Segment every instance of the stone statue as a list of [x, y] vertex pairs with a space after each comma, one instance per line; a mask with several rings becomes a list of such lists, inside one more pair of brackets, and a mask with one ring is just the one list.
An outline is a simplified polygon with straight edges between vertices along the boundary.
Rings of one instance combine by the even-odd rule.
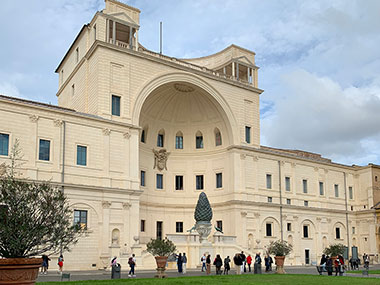
[[155, 157], [154, 161], [154, 165], [153, 169], [157, 168], [156, 167], [161, 171], [165, 169], [166, 170], [167, 170], [167, 166], [166, 165], [168, 157], [170, 154], [170, 152], [167, 152], [166, 149], [161, 149], [157, 151], [158, 150], [153, 149], [153, 152]]
[[195, 230], [199, 233], [200, 237], [200, 241], [201, 243], [206, 242], [212, 228], [211, 221], [213, 215], [211, 207], [206, 194], [203, 191], [199, 196], [194, 215], [196, 222], [193, 228], [188, 231], [193, 232], [191, 231]]

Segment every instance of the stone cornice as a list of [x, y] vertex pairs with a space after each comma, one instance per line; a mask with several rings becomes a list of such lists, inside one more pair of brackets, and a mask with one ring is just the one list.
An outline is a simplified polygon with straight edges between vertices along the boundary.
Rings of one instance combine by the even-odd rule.
[[[119, 47], [113, 44], [97, 40], [93, 44], [86, 54], [84, 58], [90, 58], [92, 54], [98, 47], [102, 47], [111, 49], [120, 52], [125, 53], [144, 59], [152, 61], [181, 70], [185, 71], [218, 81], [254, 92], [260, 95], [264, 90], [242, 83], [215, 75], [206, 72], [202, 70], [206, 68], [200, 67], [201, 71], [187, 66], [185, 65], [193, 65], [180, 59], [173, 58], [166, 56], [161, 56], [161, 58], [152, 54], [148, 54], [148, 52], [136, 51], [132, 49], [128, 49]], [[58, 96], [62, 87], [57, 93], [57, 97]], [[69, 77], [65, 80], [68, 81]]]
[[[58, 120], [63, 120], [63, 116], [71, 116], [76, 117], [81, 119], [85, 119], [95, 121], [109, 125], [111, 130], [113, 130], [115, 126], [122, 127], [126, 127], [132, 129], [140, 129], [140, 127], [128, 123], [124, 123], [116, 121], [110, 120], [97, 116], [89, 114], [80, 113], [70, 109], [65, 108], [61, 108], [57, 106], [53, 106], [57, 108], [51, 108], [48, 106], [43, 106], [45, 105], [40, 103], [27, 100], [21, 100], [16, 98], [0, 95], [0, 103], [11, 104], [15, 106], [21, 106], [27, 108], [53, 113], [57, 115], [55, 118], [51, 116], [46, 116], [47, 119]], [[45, 117], [40, 114], [36, 115], [32, 114], [40, 118]], [[13, 113], [17, 113], [18, 111], [12, 110]], [[7, 107], [4, 111], [10, 111]], [[26, 112], [18, 112], [24, 114]]]
[[234, 150], [245, 151], [273, 156], [295, 160], [302, 161], [315, 164], [324, 165], [332, 167], [335, 167], [342, 168], [338, 171], [342, 171], [342, 169], [348, 170], [352, 172], [362, 169], [362, 167], [359, 168], [358, 166], [355, 167], [341, 164], [332, 162], [327, 162], [308, 158], [304, 157], [300, 157], [295, 155], [283, 153], [281, 152], [273, 152], [266, 150], [261, 149], [248, 146], [232, 145], [227, 148], [227, 149], [232, 151]]

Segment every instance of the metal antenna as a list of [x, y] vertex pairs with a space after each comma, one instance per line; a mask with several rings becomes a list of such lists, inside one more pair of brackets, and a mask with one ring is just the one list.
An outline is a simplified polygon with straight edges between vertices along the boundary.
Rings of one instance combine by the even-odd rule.
[[160, 54], [162, 54], [162, 20], [160, 23]]

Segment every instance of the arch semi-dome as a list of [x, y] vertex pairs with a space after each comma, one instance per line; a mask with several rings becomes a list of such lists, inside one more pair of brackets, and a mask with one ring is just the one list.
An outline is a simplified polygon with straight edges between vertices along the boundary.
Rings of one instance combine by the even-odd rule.
[[132, 123], [135, 125], [140, 125], [140, 118], [143, 105], [146, 100], [152, 93], [156, 89], [166, 84], [183, 83], [195, 86], [201, 90], [203, 90], [209, 97], [213, 99], [214, 103], [220, 108], [220, 112], [227, 126], [227, 133], [231, 144], [239, 144], [239, 140], [238, 125], [235, 117], [227, 102], [219, 92], [208, 83], [202, 79], [194, 75], [185, 73], [172, 73], [159, 76], [154, 79], [144, 86], [138, 93], [132, 112]]
[[[143, 192], [140, 199], [140, 218], [153, 226], [142, 233], [142, 239], [156, 235], [155, 228], [156, 221], [163, 221], [163, 227], [167, 227], [164, 233], [175, 233], [175, 224], [179, 211], [184, 213], [180, 215], [185, 232], [194, 221], [193, 212], [200, 192], [205, 191], [212, 202], [216, 199], [226, 199], [223, 193], [233, 191], [233, 188], [228, 186], [231, 165], [227, 147], [236, 143], [239, 139], [237, 124], [230, 108], [220, 93], [199, 77], [190, 74], [174, 73], [158, 77], [150, 82], [140, 91], [133, 108], [133, 123], [149, 130], [147, 134], [146, 143], [139, 143], [139, 158], [140, 170], [145, 171], [146, 183], [142, 188]], [[167, 161], [167, 168], [161, 171], [154, 167], [154, 156], [152, 149], [159, 150], [155, 143], [157, 134], [161, 129], [165, 129], [165, 143], [164, 147], [170, 154]], [[215, 127], [221, 132], [223, 139], [223, 145], [215, 147]], [[175, 149], [175, 138], [177, 134], [183, 134], [183, 149]], [[216, 189], [216, 175], [219, 171], [223, 173], [223, 189]], [[196, 189], [196, 175], [204, 175], [204, 190]], [[198, 131], [203, 135], [203, 149], [196, 149], [196, 135]], [[183, 176], [183, 189], [176, 190], [176, 176]], [[157, 175], [163, 175], [163, 189], [158, 189], [157, 185], [158, 181]], [[216, 215], [217, 210], [213, 209]]]

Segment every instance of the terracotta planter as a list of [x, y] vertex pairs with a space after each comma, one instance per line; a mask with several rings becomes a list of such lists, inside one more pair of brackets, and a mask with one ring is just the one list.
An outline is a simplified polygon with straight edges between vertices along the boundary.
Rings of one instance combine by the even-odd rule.
[[168, 257], [166, 256], [156, 256], [155, 259], [156, 259], [157, 269], [157, 274], [154, 276], [157, 278], [165, 278], [168, 276], [165, 273], [166, 265]]
[[5, 284], [34, 285], [38, 275], [39, 268], [42, 264], [42, 258], [7, 258], [5, 259], [0, 259], [0, 285]]
[[276, 272], [276, 273], [281, 274], [285, 274], [284, 267], [283, 269], [284, 264], [285, 256], [275, 256]]

